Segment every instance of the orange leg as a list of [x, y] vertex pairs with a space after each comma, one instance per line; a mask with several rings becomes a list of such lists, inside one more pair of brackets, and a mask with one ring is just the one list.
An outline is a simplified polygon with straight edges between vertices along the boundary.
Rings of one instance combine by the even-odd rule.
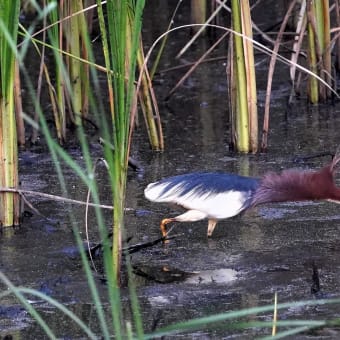
[[[174, 221], [176, 219], [172, 218], [166, 218], [161, 221], [160, 227], [162, 234], [163, 237], [166, 237], [167, 235], [166, 224], [167, 224]], [[164, 243], [169, 243], [169, 240], [165, 240]]]

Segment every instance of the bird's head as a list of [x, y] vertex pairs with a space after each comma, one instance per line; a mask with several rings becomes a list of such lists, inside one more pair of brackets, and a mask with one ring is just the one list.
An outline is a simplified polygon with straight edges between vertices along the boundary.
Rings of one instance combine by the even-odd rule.
[[293, 169], [284, 170], [280, 173], [269, 172], [263, 176], [258, 187], [253, 196], [251, 205], [254, 206], [265, 203], [276, 202], [296, 201], [315, 200], [331, 200], [340, 203], [340, 188], [337, 187], [334, 181], [335, 166], [340, 162], [340, 153], [337, 153], [334, 157], [331, 163], [317, 171], [313, 171]]

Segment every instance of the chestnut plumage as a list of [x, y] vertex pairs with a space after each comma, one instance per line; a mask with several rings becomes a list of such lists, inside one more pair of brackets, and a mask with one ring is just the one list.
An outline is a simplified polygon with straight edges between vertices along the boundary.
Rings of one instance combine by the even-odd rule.
[[193, 173], [166, 178], [148, 185], [144, 192], [147, 199], [154, 202], [167, 203], [173, 203], [186, 208], [186, 212], [176, 217], [163, 219], [161, 223], [161, 230], [164, 237], [167, 235], [166, 224], [176, 221], [181, 222], [197, 221], [208, 218], [208, 236], [211, 236], [218, 220], [224, 219], [235, 216], [248, 209], [261, 204], [276, 202], [318, 200], [330, 200], [340, 203], [340, 189], [334, 184], [334, 173], [336, 164], [340, 161], [339, 153], [330, 164], [317, 171], [291, 169], [285, 170], [280, 173], [269, 172], [261, 178], [255, 178], [217, 172]]

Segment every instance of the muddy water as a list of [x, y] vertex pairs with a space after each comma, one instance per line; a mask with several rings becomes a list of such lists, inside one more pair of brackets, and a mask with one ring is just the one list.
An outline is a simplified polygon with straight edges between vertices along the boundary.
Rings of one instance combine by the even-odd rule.
[[[239, 309], [270, 304], [276, 291], [280, 302], [296, 301], [321, 297], [339, 297], [340, 259], [339, 237], [340, 218], [339, 205], [322, 202], [269, 204], [248, 212], [242, 216], [219, 222], [211, 239], [206, 239], [206, 221], [184, 224], [176, 224], [170, 234], [177, 236], [166, 246], [158, 245], [132, 254], [132, 263], [136, 269], [136, 279], [146, 333], [174, 322]], [[226, 96], [225, 61], [218, 61], [201, 66], [167, 102], [161, 101], [181, 75], [181, 71], [161, 73], [156, 80], [155, 86], [159, 99], [164, 130], [166, 150], [161, 154], [149, 150], [143, 123], [134, 135], [132, 156], [141, 162], [144, 171], [139, 173], [129, 170], [126, 206], [133, 209], [126, 216], [127, 238], [131, 237], [130, 244], [154, 240], [160, 236], [159, 221], [166, 216], [174, 216], [180, 209], [150, 203], [144, 199], [143, 190], [147, 184], [165, 176], [201, 170], [217, 170], [252, 176], [260, 176], [269, 170], [274, 171], [292, 167], [305, 168], [318, 168], [330, 160], [326, 157], [297, 163], [294, 158], [326, 151], [334, 152], [339, 144], [340, 112], [339, 104], [310, 107], [303, 96], [288, 109], [286, 103], [290, 89], [287, 78], [287, 68], [277, 71], [273, 90], [268, 153], [247, 156], [229, 152], [228, 105]], [[0, 240], [0, 269], [14, 284], [34, 288], [51, 296], [66, 304], [95, 331], [99, 329], [76, 247], [68, 213], [71, 208], [84, 238], [84, 209], [32, 196], [29, 201], [49, 220], [35, 213], [26, 219], [20, 228], [3, 231]], [[37, 149], [20, 153], [22, 188], [60, 195], [60, 186], [49, 154]], [[11, 295], [0, 300], [0, 336], [11, 335], [27, 339], [43, 338], [43, 333], [19, 303]], [[83, 334], [70, 321], [39, 299], [32, 296], [31, 300], [59, 338], [79, 338]], [[340, 306], [330, 305], [286, 310], [279, 313], [279, 319], [320, 319], [337, 317], [340, 313]], [[206, 329], [178, 336], [178, 338], [252, 338], [257, 335], [269, 335], [269, 331], [254, 329], [242, 331], [229, 330], [225, 324], [217, 329]], [[85, 201], [87, 191], [70, 169], [64, 168], [70, 197]], [[103, 203], [111, 203], [104, 167], [99, 167], [98, 181]], [[339, 329], [327, 329], [303, 334], [298, 338], [340, 338]], [[93, 242], [99, 241], [93, 211], [90, 215], [90, 234]], [[105, 303], [106, 288], [97, 274], [96, 279], [99, 293]], [[95, 141], [90, 145], [93, 159], [103, 155]], [[168, 43], [171, 51], [178, 50], [183, 46], [174, 38]], [[81, 165], [82, 159], [80, 151], [76, 148], [68, 150]], [[196, 43], [192, 54], [200, 54], [207, 41]], [[166, 68], [176, 63], [172, 58], [162, 60], [162, 67]], [[264, 88], [260, 88], [259, 109], [262, 114]], [[265, 76], [266, 70], [263, 62], [257, 72]], [[179, 38], [187, 40], [189, 33], [179, 32]], [[266, 313], [259, 319], [270, 320], [272, 314]], [[110, 212], [105, 212], [106, 222], [110, 226]], [[320, 286], [316, 287], [315, 272], [318, 272]], [[195, 59], [192, 55], [188, 55], [179, 62]], [[127, 302], [127, 293], [123, 289], [123, 300]]]

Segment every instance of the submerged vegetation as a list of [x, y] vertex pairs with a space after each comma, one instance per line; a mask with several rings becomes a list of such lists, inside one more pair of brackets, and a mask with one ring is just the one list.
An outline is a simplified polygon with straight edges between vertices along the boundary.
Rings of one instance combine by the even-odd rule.
[[[19, 23], [19, 1], [7, 1], [0, 3], [0, 120], [0, 172], [0, 219], [3, 226], [19, 225], [20, 201], [17, 144], [23, 146], [27, 140], [22, 118], [32, 131], [29, 142], [38, 143], [38, 134], [42, 135], [55, 165], [64, 197], [68, 196], [65, 180], [65, 169], [60, 165], [61, 161], [74, 171], [87, 188], [93, 202], [103, 253], [103, 262], [109, 307], [105, 305], [98, 293], [96, 280], [89, 263], [72, 210], [67, 209], [87, 279], [99, 326], [99, 334], [93, 331], [67, 307], [45, 294], [29, 288], [17, 287], [4, 273], [0, 273], [0, 280], [8, 289], [0, 293], [0, 300], [13, 293], [50, 338], [58, 337], [28, 300], [32, 295], [52, 305], [78, 325], [89, 338], [133, 338], [146, 339], [199, 329], [210, 329], [216, 326], [231, 330], [254, 327], [264, 329], [263, 334], [270, 334], [271, 328], [273, 336], [290, 336], [306, 330], [339, 324], [339, 320], [306, 320], [278, 321], [275, 317], [270, 321], [249, 320], [245, 317], [287, 308], [339, 303], [340, 299], [327, 299], [272, 305], [208, 316], [163, 327], [155, 327], [154, 331], [146, 334], [129, 256], [125, 250], [126, 228], [124, 217], [128, 166], [133, 133], [137, 125], [139, 110], [143, 115], [151, 150], [162, 151], [164, 146], [161, 117], [152, 83], [157, 76], [157, 69], [163, 56], [162, 52], [151, 62], [150, 54], [162, 51], [171, 35], [172, 21], [158, 45], [146, 53], [143, 49], [142, 22], [145, 0], [74, 1], [28, 1], [36, 16], [26, 28]], [[230, 140], [236, 151], [258, 153], [258, 124], [255, 56], [253, 47], [269, 55], [271, 59], [268, 79], [261, 149], [265, 151], [268, 147], [269, 117], [271, 86], [276, 60], [290, 64], [291, 70], [292, 90], [303, 92], [302, 85], [295, 80], [307, 74], [306, 91], [312, 104], [338, 95], [334, 87], [336, 74], [332, 77], [331, 46], [335, 45], [330, 38], [331, 25], [327, 1], [300, 2], [300, 21], [297, 22], [291, 48], [282, 45], [282, 37], [297, 1], [293, 1], [283, 20], [275, 41], [257, 28], [257, 33], [269, 43], [269, 48], [253, 38], [252, 13], [248, 1], [233, 1], [230, 9], [226, 1], [218, 2], [218, 7], [207, 14], [207, 2], [191, 0], [195, 38], [202, 33], [201, 27], [212, 29], [223, 34], [204, 56], [199, 59], [169, 94], [173, 93], [218, 44], [225, 40], [229, 32], [228, 74], [231, 125]], [[112, 221], [112, 242], [100, 206], [99, 191], [89, 147], [88, 130], [92, 126], [103, 142], [103, 151], [108, 169], [113, 210]], [[23, 112], [19, 92], [20, 79], [15, 67], [15, 60], [20, 68], [20, 76], [33, 103], [35, 113]], [[40, 59], [37, 90], [29, 66], [25, 64], [25, 58], [29, 50], [35, 50]], [[131, 314], [128, 318], [122, 304], [122, 273], [126, 274]], [[64, 147], [70, 143], [79, 145], [86, 165], [80, 166]], [[43, 83], [50, 102], [51, 112], [45, 112], [40, 102]], [[302, 51], [304, 39], [308, 39], [308, 65], [302, 66], [298, 63], [306, 56]], [[93, 35], [100, 40], [100, 51], [94, 50]], [[291, 62], [281, 54], [281, 50], [292, 54]], [[180, 0], [171, 19], [182, 9]], [[105, 75], [105, 86], [99, 79]], [[331, 8], [339, 9], [337, 1]], [[335, 38], [339, 47], [339, 33]], [[52, 119], [54, 128], [47, 122]]]

